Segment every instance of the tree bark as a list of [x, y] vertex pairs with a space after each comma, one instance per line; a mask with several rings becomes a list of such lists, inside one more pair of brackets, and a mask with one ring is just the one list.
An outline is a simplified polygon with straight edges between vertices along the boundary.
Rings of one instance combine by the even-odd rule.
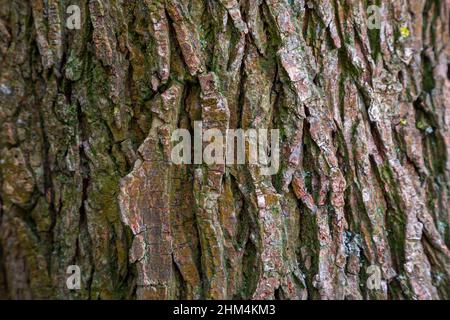
[[[11, 299], [360, 299], [450, 299], [450, 163], [449, 0], [376, 1], [348, 0], [45, 0], [0, 0], [0, 298]], [[172, 132], [179, 127], [194, 131], [194, 121], [203, 121], [203, 129], [267, 128], [281, 130], [281, 162], [278, 174], [265, 177], [255, 165], [176, 165], [170, 162]], [[78, 264], [81, 271], [81, 289], [69, 290], [66, 285], [67, 267]], [[80, 6], [81, 30], [66, 27], [68, 5]], [[380, 29], [369, 28], [371, 3], [380, 7]], [[380, 286], [370, 287], [371, 270], [380, 270]]]

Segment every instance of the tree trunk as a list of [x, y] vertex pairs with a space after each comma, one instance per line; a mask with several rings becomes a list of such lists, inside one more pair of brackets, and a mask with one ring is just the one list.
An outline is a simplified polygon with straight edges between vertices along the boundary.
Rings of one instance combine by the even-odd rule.
[[[0, 298], [125, 299], [450, 299], [450, 161], [449, 0], [378, 1], [346, 0], [33, 0], [0, 0]], [[263, 128], [280, 130], [280, 168], [275, 175], [263, 175], [257, 165], [207, 164], [176, 165], [171, 162], [172, 134], [179, 127], [194, 132], [194, 121], [201, 121], [205, 129]], [[66, 284], [68, 266], [80, 266], [81, 289], [69, 290]], [[69, 28], [70, 4], [80, 7], [81, 29]], [[371, 26], [376, 19], [373, 3], [380, 9], [379, 28]]]

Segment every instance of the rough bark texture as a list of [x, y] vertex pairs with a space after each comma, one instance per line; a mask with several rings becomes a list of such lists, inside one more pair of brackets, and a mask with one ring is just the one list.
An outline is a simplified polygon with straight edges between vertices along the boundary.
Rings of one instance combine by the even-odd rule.
[[[356, 0], [35, 0], [0, 0], [0, 298], [118, 299], [123, 298], [156, 299], [182, 298], [193, 299], [450, 299], [450, 200], [450, 159], [449, 0], [374, 1], [381, 7], [381, 29], [369, 30], [367, 7], [375, 2]], [[277, 175], [263, 176], [256, 165], [174, 165], [170, 163], [171, 134], [176, 127], [192, 130], [195, 120], [202, 120], [204, 128], [277, 128], [281, 130], [281, 167]], [[70, 30], [65, 27], [67, 5], [80, 5], [82, 29]], [[66, 289], [67, 266], [79, 264], [82, 274], [81, 290]], [[381, 267], [382, 283], [380, 290], [370, 290], [366, 285], [370, 265]]]

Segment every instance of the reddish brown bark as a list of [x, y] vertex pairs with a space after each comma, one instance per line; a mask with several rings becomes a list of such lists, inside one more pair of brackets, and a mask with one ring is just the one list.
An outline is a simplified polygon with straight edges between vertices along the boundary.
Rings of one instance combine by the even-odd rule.
[[[449, 0], [390, 1], [304, 0], [145, 0], [141, 1], [71, 0], [0, 0], [0, 298], [109, 299], [113, 298], [272, 299], [448, 299], [450, 292], [449, 219], [450, 155]], [[264, 128], [281, 130], [281, 168], [275, 176], [264, 176], [256, 165], [175, 165], [170, 161], [172, 132], [177, 128], [194, 129], [194, 121], [203, 121], [204, 129]], [[67, 266], [79, 265], [82, 273], [80, 291], [66, 288]], [[68, 5], [78, 5], [81, 10], [81, 30], [66, 28]], [[367, 8], [373, 3], [381, 9], [380, 29], [370, 29]], [[381, 284], [377, 290], [367, 286], [371, 266], [381, 269]]]

